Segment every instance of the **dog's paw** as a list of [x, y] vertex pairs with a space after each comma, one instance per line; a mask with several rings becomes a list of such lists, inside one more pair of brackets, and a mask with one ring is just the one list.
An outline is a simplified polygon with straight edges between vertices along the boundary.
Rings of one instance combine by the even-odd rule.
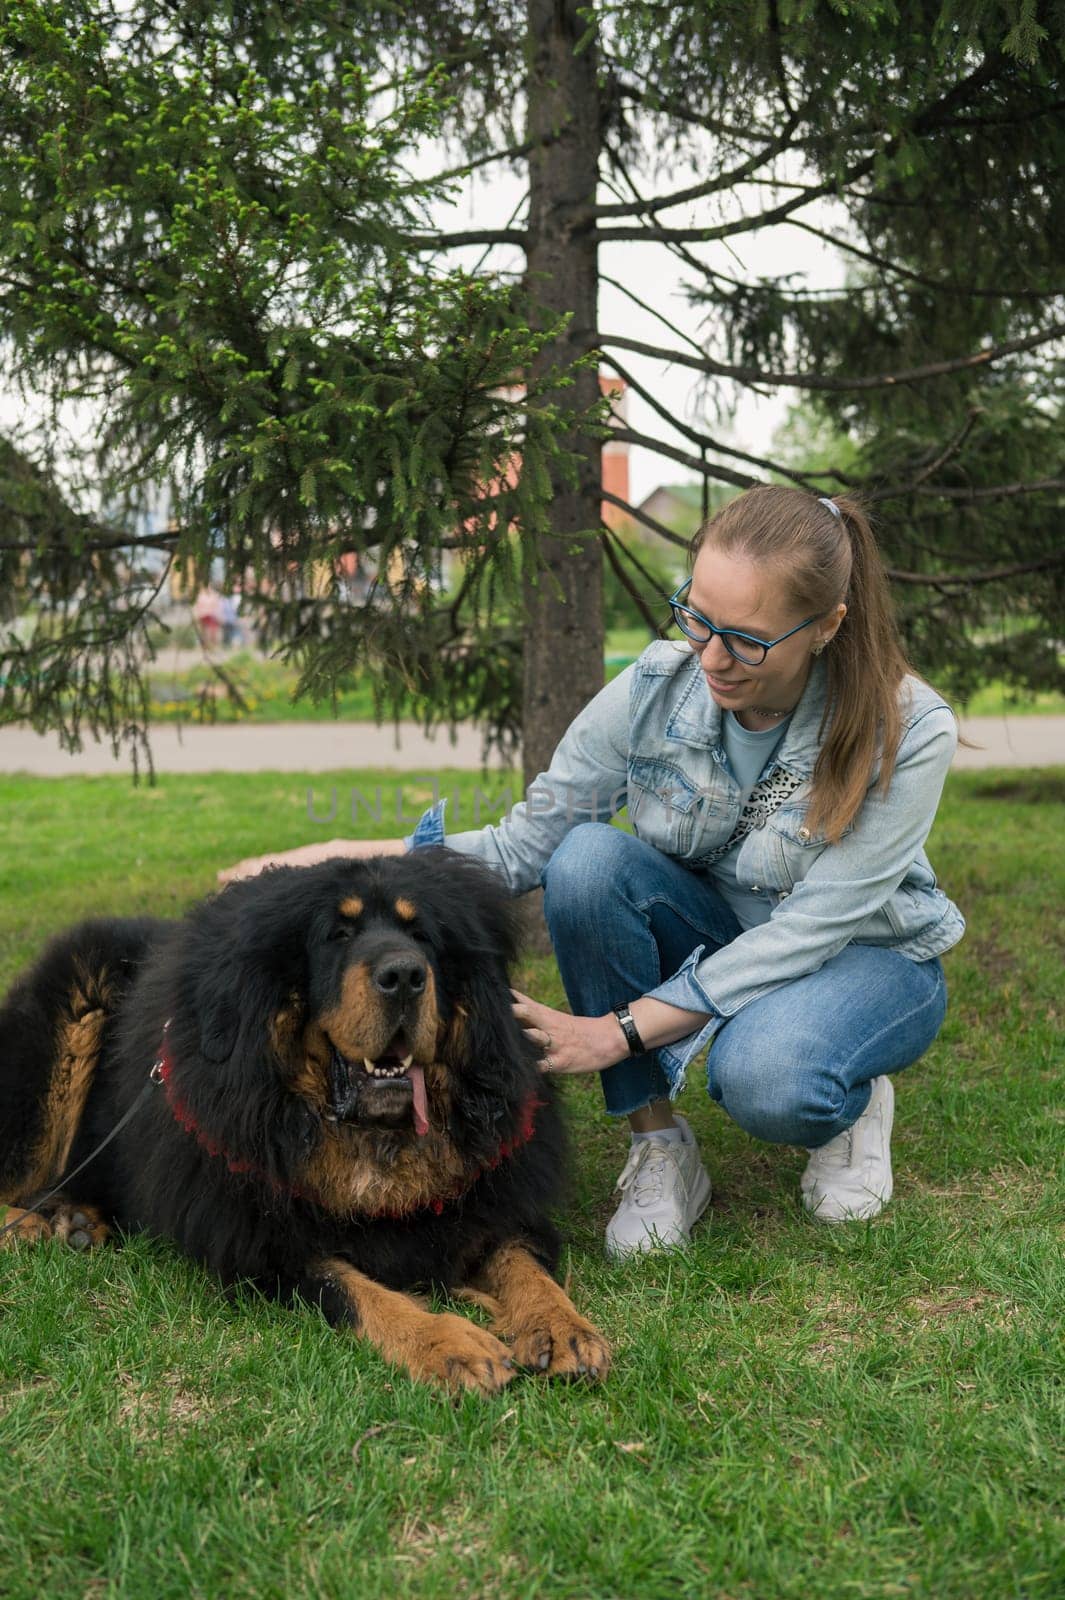
[[47, 1207], [46, 1212], [53, 1236], [79, 1251], [95, 1248], [104, 1243], [109, 1236], [110, 1230], [101, 1213], [95, 1207], [62, 1201]]
[[464, 1318], [452, 1313], [427, 1314], [418, 1329], [414, 1346], [405, 1361], [412, 1376], [437, 1382], [454, 1391], [468, 1390], [486, 1396], [498, 1394], [516, 1375], [515, 1360], [511, 1351], [492, 1334]]
[[611, 1366], [611, 1348], [600, 1333], [572, 1308], [546, 1307], [539, 1309], [512, 1331], [512, 1346], [515, 1360], [522, 1366], [552, 1377], [601, 1381]]
[[36, 1211], [29, 1211], [13, 1205], [0, 1206], [0, 1248], [11, 1247], [17, 1244], [42, 1242], [53, 1237], [53, 1231], [48, 1221]]

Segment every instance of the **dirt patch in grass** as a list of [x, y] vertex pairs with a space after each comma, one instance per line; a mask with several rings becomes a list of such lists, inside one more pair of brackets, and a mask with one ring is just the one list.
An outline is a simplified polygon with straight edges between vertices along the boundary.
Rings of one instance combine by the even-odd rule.
[[46, 1374], [41, 1373], [35, 1375], [27, 1382], [18, 1383], [7, 1388], [0, 1389], [0, 1416], [4, 1415], [23, 1395], [38, 1392], [43, 1389], [56, 1389], [55, 1379]]
[[802, 1357], [816, 1361], [823, 1361], [843, 1351], [867, 1349], [877, 1335], [887, 1331], [905, 1338], [942, 1328], [955, 1319], [969, 1319], [981, 1327], [1000, 1329], [1015, 1323], [1021, 1313], [1014, 1302], [983, 1289], [946, 1284], [935, 1293], [907, 1296], [887, 1312], [872, 1310], [834, 1296], [821, 1307], [811, 1307], [818, 1318], [811, 1329], [818, 1337], [802, 1350]]
[[1014, 953], [1001, 945], [993, 934], [971, 935], [966, 940], [965, 953], [993, 983], [1015, 976], [1022, 968]]
[[[394, 1560], [398, 1563], [418, 1571], [440, 1561], [452, 1562], [459, 1558], [469, 1560], [484, 1556], [488, 1546], [483, 1530], [477, 1526], [464, 1508], [459, 1510], [457, 1518], [445, 1524], [431, 1521], [419, 1513], [407, 1512], [396, 1531]], [[520, 1568], [519, 1558], [512, 1552], [493, 1553], [493, 1574], [488, 1586], [477, 1590], [477, 1595], [486, 1597], [507, 1591], [500, 1587], [500, 1580], [516, 1573]]]
[[[864, 1346], [872, 1332], [869, 1314], [864, 1312], [860, 1306], [833, 1296], [824, 1306], [814, 1326], [820, 1336], [801, 1353], [806, 1357], [819, 1362], [844, 1350]], [[860, 1320], [864, 1323], [860, 1327], [853, 1325]]]
[[[954, 1183], [938, 1184], [911, 1175], [911, 1187], [920, 1194], [944, 1200], [978, 1200], [994, 1204], [997, 1215], [1002, 1216], [1033, 1211], [1045, 1196], [1050, 1180], [1046, 1175], [1021, 1167], [996, 1168], [989, 1172], [963, 1174]], [[973, 1221], [970, 1210], [967, 1215]]]
[[975, 1318], [981, 1326], [1001, 1328], [1014, 1323], [1019, 1315], [1017, 1305], [982, 1290], [971, 1291], [946, 1287], [933, 1295], [911, 1297], [901, 1303], [897, 1313], [892, 1320], [907, 1330], [934, 1328], [956, 1318]]
[[791, 1195], [794, 1181], [791, 1165], [778, 1147], [753, 1147], [730, 1153], [714, 1160], [710, 1170], [714, 1185], [712, 1210], [720, 1215], [739, 1214], [757, 1217], [779, 1214], [784, 1197]]
[[184, 1429], [204, 1421], [218, 1414], [219, 1403], [189, 1389], [184, 1382], [184, 1375], [175, 1371], [168, 1371], [152, 1384], [144, 1385], [130, 1373], [118, 1374], [118, 1386], [122, 1396], [118, 1409], [118, 1419], [139, 1442], [156, 1437], [161, 1427]]

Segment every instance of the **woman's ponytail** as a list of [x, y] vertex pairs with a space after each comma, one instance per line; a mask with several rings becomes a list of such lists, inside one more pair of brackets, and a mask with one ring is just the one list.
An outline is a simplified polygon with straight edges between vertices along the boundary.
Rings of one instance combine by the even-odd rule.
[[898, 633], [888, 582], [868, 518], [859, 501], [841, 496], [833, 501], [840, 514], [840, 530], [850, 543], [850, 578], [844, 598], [848, 613], [825, 651], [828, 689], [826, 707], [827, 728], [815, 768], [808, 826], [836, 841], [862, 806], [878, 756], [880, 764], [878, 789], [886, 793], [893, 773], [901, 731], [899, 687], [909, 668]]

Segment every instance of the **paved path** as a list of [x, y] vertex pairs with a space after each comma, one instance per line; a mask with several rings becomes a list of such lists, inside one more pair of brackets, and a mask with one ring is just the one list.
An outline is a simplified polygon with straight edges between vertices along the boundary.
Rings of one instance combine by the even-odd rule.
[[[416, 723], [400, 723], [397, 745], [394, 727], [360, 723], [328, 722], [199, 726], [159, 725], [151, 739], [156, 770], [161, 773], [246, 772], [265, 770], [305, 773], [376, 767], [429, 775], [444, 768], [481, 769], [481, 738], [473, 728], [461, 727], [454, 745], [445, 731], [428, 739]], [[954, 764], [956, 769], [1065, 765], [1065, 716], [969, 718], [961, 726], [977, 748], [959, 750]], [[76, 756], [61, 750], [55, 736], [39, 736], [27, 727], [0, 727], [0, 773], [24, 772], [44, 776], [129, 773], [128, 756], [116, 762], [108, 746], [89, 744]], [[501, 764], [495, 759], [488, 767], [497, 771]]]
[[[473, 728], [461, 727], [454, 745], [445, 730], [428, 739], [417, 723], [400, 723], [398, 746], [394, 726], [330, 721], [227, 725], [156, 725], [151, 734], [151, 748], [157, 773], [252, 772], [267, 770], [302, 773], [374, 767], [426, 774], [445, 768], [481, 769], [481, 737]], [[108, 745], [87, 744], [76, 756], [62, 750], [54, 735], [39, 736], [26, 726], [0, 727], [0, 773], [21, 771], [43, 776], [120, 773], [131, 770], [128, 755], [115, 760]], [[499, 770], [499, 760], [490, 763], [490, 770]]]

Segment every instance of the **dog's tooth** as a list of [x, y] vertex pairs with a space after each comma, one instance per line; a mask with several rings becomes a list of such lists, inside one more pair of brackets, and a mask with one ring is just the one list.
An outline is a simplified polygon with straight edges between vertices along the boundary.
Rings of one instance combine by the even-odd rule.
[[402, 1069], [405, 1073], [410, 1067], [413, 1060], [413, 1054], [411, 1053], [402, 1059]]
[[372, 1074], [375, 1069], [373, 1061], [369, 1058], [364, 1058], [364, 1065], [367, 1072]]

